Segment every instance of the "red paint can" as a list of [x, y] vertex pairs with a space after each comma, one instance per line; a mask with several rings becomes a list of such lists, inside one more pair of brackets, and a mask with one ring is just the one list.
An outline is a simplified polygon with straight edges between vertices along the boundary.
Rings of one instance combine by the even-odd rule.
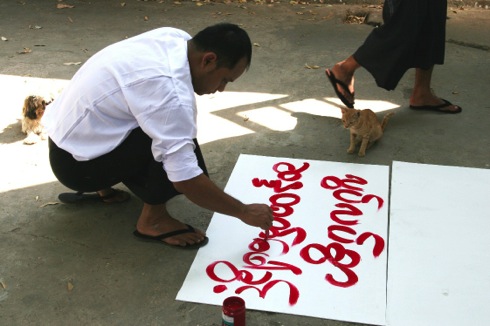
[[245, 302], [242, 298], [235, 296], [226, 298], [223, 302], [222, 313], [222, 326], [246, 326], [245, 315]]

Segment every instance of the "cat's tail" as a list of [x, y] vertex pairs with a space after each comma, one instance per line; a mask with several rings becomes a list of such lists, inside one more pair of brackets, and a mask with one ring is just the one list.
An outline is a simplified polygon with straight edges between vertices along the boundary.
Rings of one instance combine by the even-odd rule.
[[386, 114], [383, 119], [381, 123], [381, 127], [384, 132], [384, 130], [385, 129], [387, 122], [388, 124], [388, 120], [394, 115], [394, 112], [390, 112]]

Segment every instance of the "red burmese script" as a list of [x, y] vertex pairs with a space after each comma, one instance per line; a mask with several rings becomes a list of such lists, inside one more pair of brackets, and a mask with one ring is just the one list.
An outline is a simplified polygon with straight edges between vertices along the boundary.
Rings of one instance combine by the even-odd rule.
[[[355, 250], [346, 249], [344, 244], [350, 244], [363, 245], [366, 240], [371, 237], [374, 239], [373, 256], [377, 257], [383, 252], [385, 245], [384, 239], [380, 236], [371, 232], [364, 232], [356, 238], [357, 233], [354, 228], [360, 221], [356, 218], [362, 216], [364, 212], [356, 205], [368, 204], [373, 200], [377, 201], [377, 206], [378, 210], [382, 208], [384, 201], [381, 197], [371, 194], [363, 195], [363, 189], [357, 185], [365, 185], [369, 182], [362, 178], [351, 174], [346, 174], [344, 180], [334, 176], [324, 177], [321, 182], [321, 186], [326, 189], [332, 191], [332, 196], [340, 202], [334, 205], [337, 209], [330, 212], [330, 219], [337, 224], [330, 225], [327, 229], [328, 238], [333, 241], [326, 245], [315, 243], [306, 245], [300, 252], [301, 257], [307, 262], [313, 264], [321, 264], [327, 261], [340, 270], [345, 274], [347, 280], [341, 281], [337, 280], [331, 273], [326, 274], [325, 279], [331, 284], [340, 287], [348, 287], [352, 286], [358, 282], [358, 275], [352, 270], [360, 263], [361, 257]], [[315, 260], [310, 253], [313, 251], [320, 253], [321, 258]], [[357, 217], [353, 219], [348, 219], [348, 217]]]
[[[298, 288], [290, 282], [285, 280], [273, 279], [273, 270], [286, 270], [296, 275], [300, 275], [303, 271], [298, 267], [282, 261], [270, 260], [267, 253], [270, 248], [269, 240], [281, 244], [283, 256], [287, 254], [291, 246], [302, 244], [306, 238], [306, 231], [301, 227], [293, 226], [288, 219], [294, 212], [294, 206], [300, 203], [301, 197], [293, 191], [303, 188], [303, 184], [300, 180], [303, 172], [309, 168], [310, 164], [306, 162], [299, 168], [290, 163], [282, 162], [273, 165], [273, 171], [277, 173], [277, 180], [267, 180], [256, 178], [252, 180], [253, 186], [271, 188], [274, 194], [269, 198], [274, 217], [274, 224], [269, 230], [268, 242], [265, 239], [266, 235], [263, 231], [248, 246], [250, 251], [243, 255], [243, 269], [239, 269], [231, 263], [223, 260], [212, 263], [206, 269], [207, 276], [219, 283], [241, 282], [246, 285], [237, 288], [234, 293], [239, 294], [246, 290], [255, 290], [261, 298], [265, 298], [268, 291], [277, 284], [281, 285], [285, 284], [289, 289], [289, 305], [295, 305], [299, 299], [300, 294]], [[332, 191], [332, 196], [340, 202], [335, 205], [336, 209], [330, 213], [330, 217], [334, 223], [327, 228], [328, 239], [334, 241], [326, 245], [315, 243], [308, 244], [300, 250], [300, 255], [304, 261], [313, 264], [321, 264], [327, 261], [340, 270], [346, 275], [346, 281], [336, 280], [330, 273], [324, 277], [330, 284], [340, 287], [348, 287], [358, 283], [358, 277], [352, 269], [359, 264], [361, 257], [355, 250], [345, 249], [344, 244], [362, 245], [371, 236], [374, 240], [373, 254], [376, 258], [384, 251], [384, 239], [378, 235], [370, 232], [365, 232], [355, 238], [357, 234], [353, 227], [360, 222], [356, 219], [349, 219], [345, 217], [361, 217], [364, 213], [355, 205], [366, 204], [375, 199], [379, 210], [383, 205], [383, 199], [378, 196], [370, 194], [363, 195], [363, 189], [357, 185], [367, 185], [367, 180], [347, 173], [345, 180], [332, 176], [324, 177], [321, 181], [321, 187]], [[227, 268], [232, 276], [224, 277], [217, 275], [216, 271], [218, 266]], [[214, 286], [214, 293], [222, 293], [228, 289], [224, 283]], [[260, 270], [264, 272], [263, 276], [255, 279], [252, 270]], [[294, 234], [292, 242], [288, 243], [280, 238]], [[316, 251], [316, 258], [320, 252], [321, 258], [315, 260], [312, 256], [312, 251]], [[342, 263], [347, 256], [348, 263]]]

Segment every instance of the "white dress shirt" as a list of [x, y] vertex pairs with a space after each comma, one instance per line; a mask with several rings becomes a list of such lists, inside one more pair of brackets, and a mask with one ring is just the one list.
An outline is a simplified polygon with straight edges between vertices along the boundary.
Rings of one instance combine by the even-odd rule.
[[43, 117], [43, 123], [49, 136], [56, 145], [72, 154], [75, 159], [81, 161], [90, 160], [111, 151], [124, 141], [132, 130], [139, 127], [152, 138], [152, 152], [155, 160], [162, 162], [169, 178], [172, 182], [188, 180], [202, 173], [195, 156], [193, 139], [197, 134], [196, 120], [197, 116], [196, 103], [187, 54], [187, 41], [192, 37], [185, 32], [174, 28], [159, 28], [119, 42], [109, 46], [94, 55], [81, 67], [61, 94], [52, 104]]

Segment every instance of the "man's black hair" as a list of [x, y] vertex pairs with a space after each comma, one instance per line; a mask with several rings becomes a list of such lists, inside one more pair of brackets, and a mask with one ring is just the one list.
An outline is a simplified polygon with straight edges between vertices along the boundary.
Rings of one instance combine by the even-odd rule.
[[205, 52], [214, 52], [217, 56], [217, 62], [218, 66], [223, 66], [230, 69], [234, 68], [237, 63], [244, 57], [247, 59], [247, 68], [250, 66], [252, 53], [252, 47], [250, 39], [246, 31], [234, 24], [228, 23], [220, 23], [208, 27], [197, 33], [192, 40], [198, 50]]

